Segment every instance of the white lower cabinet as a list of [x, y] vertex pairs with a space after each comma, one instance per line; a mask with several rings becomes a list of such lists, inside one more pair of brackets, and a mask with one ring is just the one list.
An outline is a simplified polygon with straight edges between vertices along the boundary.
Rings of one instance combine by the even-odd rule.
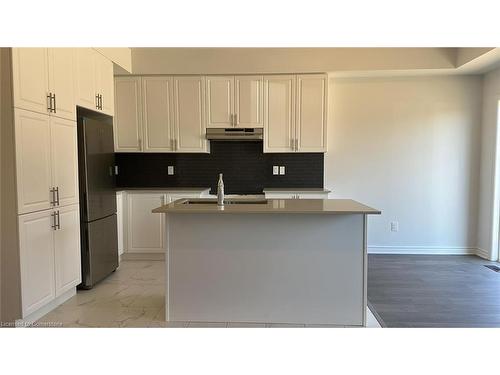
[[162, 193], [127, 193], [127, 209], [126, 244], [127, 252], [134, 253], [153, 253], [164, 252], [165, 248], [165, 240], [164, 215], [151, 213], [153, 209], [165, 204], [166, 200], [166, 196]]
[[21, 276], [22, 314], [23, 318], [35, 311], [55, 298], [55, 268], [54, 245], [54, 219], [52, 210], [43, 211], [19, 216], [19, 232]]
[[[164, 214], [151, 213], [153, 209], [176, 200], [186, 198], [200, 198], [208, 189], [193, 192], [143, 191], [129, 191], [117, 193], [117, 202], [122, 201], [123, 213], [120, 213], [120, 204], [118, 204], [118, 224], [119, 228], [118, 233], [119, 238], [118, 243], [123, 242], [124, 253], [131, 253], [143, 254], [152, 253], [163, 253], [166, 247], [165, 216]], [[123, 229], [123, 238], [121, 238], [120, 231], [120, 225]], [[124, 219], [121, 224], [120, 215]]]
[[47, 210], [19, 216], [19, 230], [21, 277], [22, 314], [24, 318], [49, 303], [57, 297], [79, 284], [81, 280], [81, 274], [79, 210], [79, 204], [51, 210]]
[[125, 192], [117, 192], [116, 196], [117, 208], [117, 225], [118, 247], [118, 252], [119, 256], [123, 254], [124, 252], [124, 239], [123, 241], [124, 233], [124, 215], [123, 213], [124, 209], [123, 205]]
[[58, 229], [54, 231], [55, 272], [55, 276], [56, 298], [81, 283], [81, 255], [80, 232], [80, 218], [79, 205], [73, 205], [64, 207], [58, 209], [59, 214], [58, 218]]

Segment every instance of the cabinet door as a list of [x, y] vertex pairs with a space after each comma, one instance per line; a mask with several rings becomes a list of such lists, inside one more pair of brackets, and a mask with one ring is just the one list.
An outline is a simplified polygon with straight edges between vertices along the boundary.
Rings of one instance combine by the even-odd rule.
[[204, 105], [204, 78], [197, 76], [195, 77], [178, 77], [174, 78], [174, 147], [175, 151], [186, 152], [206, 152], [207, 148], [207, 144], [205, 130]]
[[235, 79], [235, 125], [239, 127], [250, 128], [263, 128], [263, 105], [264, 101], [263, 96], [263, 76], [237, 76]]
[[326, 134], [327, 126], [326, 116], [327, 110], [327, 77], [324, 75], [298, 75], [297, 80], [296, 133], [298, 142], [296, 151], [305, 152], [325, 152], [327, 140]]
[[172, 103], [173, 99], [172, 78], [168, 77], [147, 77], [143, 79], [142, 93], [143, 95], [143, 118], [144, 140], [144, 151], [152, 152], [173, 151], [173, 124]]
[[48, 113], [49, 100], [48, 99], [49, 90], [48, 83], [48, 57], [46, 48], [12, 48], [13, 87], [14, 107], [25, 109], [41, 113]]
[[76, 48], [76, 57], [75, 61], [76, 67], [76, 101], [78, 105], [89, 109], [96, 110], [97, 108], [95, 81], [95, 51], [90, 48]]
[[116, 201], [117, 209], [116, 213], [117, 217], [117, 225], [118, 247], [118, 253], [119, 255], [123, 254], [124, 250], [124, 236], [123, 219], [124, 212], [123, 208], [124, 196], [125, 192], [118, 192], [116, 195]]
[[46, 114], [41, 114], [16, 108], [15, 113], [15, 133], [16, 155], [17, 189], [18, 193], [18, 211], [20, 214], [42, 210], [50, 208], [53, 197], [50, 191], [52, 186], [51, 167], [50, 125], [49, 116]]
[[295, 76], [289, 75], [277, 75], [275, 76], [266, 76], [264, 79], [264, 152], [293, 152], [295, 149], [295, 126], [294, 122], [295, 108]]
[[39, 212], [19, 216], [19, 232], [20, 254], [22, 309], [23, 318], [35, 311], [55, 298], [54, 257], [54, 220], [52, 209]]
[[233, 100], [234, 96], [234, 76], [208, 76], [206, 79], [206, 99], [207, 127], [224, 128], [232, 127], [236, 124], [233, 122], [234, 106]]
[[49, 91], [55, 95], [55, 111], [50, 115], [65, 118], [71, 120], [76, 120], [75, 80], [75, 50], [72, 48], [48, 48], [48, 55], [49, 77]]
[[165, 195], [157, 193], [128, 193], [127, 198], [127, 252], [134, 253], [156, 253], [165, 251], [165, 237], [164, 214], [155, 214], [151, 212], [153, 209], [165, 204]]
[[50, 121], [51, 143], [52, 184], [57, 190], [59, 207], [77, 203], [79, 202], [78, 171], [77, 126], [76, 122], [70, 120], [51, 117]]
[[80, 237], [79, 204], [58, 208], [59, 215], [58, 220], [59, 227], [54, 232], [55, 273], [55, 277], [56, 289], [55, 288], [56, 297], [77, 286], [81, 281], [81, 258]]
[[142, 150], [142, 136], [141, 93], [141, 81], [140, 77], [117, 77], [115, 80], [115, 115], [113, 123], [114, 131], [115, 151], [120, 152], [137, 152]]
[[105, 57], [99, 53], [95, 51], [95, 63], [96, 85], [95, 89], [97, 94], [101, 95], [101, 111], [113, 117], [114, 111], [114, 80], [113, 63]]

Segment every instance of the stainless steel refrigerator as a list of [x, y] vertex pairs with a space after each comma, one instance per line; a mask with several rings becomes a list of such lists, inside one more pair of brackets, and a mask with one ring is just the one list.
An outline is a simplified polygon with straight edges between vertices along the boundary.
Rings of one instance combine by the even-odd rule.
[[79, 173], [82, 264], [82, 282], [79, 287], [89, 289], [116, 270], [118, 266], [118, 249], [115, 180], [115, 167], [112, 118], [95, 112], [77, 108], [78, 130]]

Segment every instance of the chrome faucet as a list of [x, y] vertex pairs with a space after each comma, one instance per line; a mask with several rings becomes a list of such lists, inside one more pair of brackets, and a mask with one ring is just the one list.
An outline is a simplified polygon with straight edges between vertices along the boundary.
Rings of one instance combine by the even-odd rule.
[[217, 189], [217, 205], [220, 206], [224, 206], [224, 189], [223, 174], [221, 173], [220, 172], [219, 177]]

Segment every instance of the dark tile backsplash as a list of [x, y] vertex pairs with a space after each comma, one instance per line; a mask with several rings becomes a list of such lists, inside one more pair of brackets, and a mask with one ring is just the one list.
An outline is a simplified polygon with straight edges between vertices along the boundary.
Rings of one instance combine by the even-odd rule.
[[[117, 187], [142, 187], [146, 188], [157, 187], [210, 187], [215, 193], [219, 172], [224, 174], [225, 190], [227, 194], [249, 194], [262, 192], [263, 188], [280, 187], [295, 188], [312, 187], [323, 188], [324, 158], [323, 153], [263, 153], [262, 141], [211, 141], [211, 150], [210, 154], [186, 153], [116, 153], [116, 162], [119, 168], [117, 179]], [[285, 166], [285, 175], [272, 175], [273, 165]], [[168, 165], [173, 165], [176, 173], [170, 177], [167, 173]]]

